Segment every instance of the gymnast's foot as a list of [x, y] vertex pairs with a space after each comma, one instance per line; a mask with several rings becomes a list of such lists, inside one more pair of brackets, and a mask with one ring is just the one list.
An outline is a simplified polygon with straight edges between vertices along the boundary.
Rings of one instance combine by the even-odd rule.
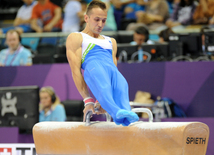
[[121, 109], [117, 112], [116, 117], [117, 119], [121, 119], [125, 118], [131, 123], [135, 122], [139, 120], [139, 118], [137, 114], [131, 111], [126, 110], [122, 109]]
[[119, 125], [122, 124], [123, 126], [127, 126], [131, 123], [125, 118], [121, 118], [123, 119], [114, 119], [115, 124]]

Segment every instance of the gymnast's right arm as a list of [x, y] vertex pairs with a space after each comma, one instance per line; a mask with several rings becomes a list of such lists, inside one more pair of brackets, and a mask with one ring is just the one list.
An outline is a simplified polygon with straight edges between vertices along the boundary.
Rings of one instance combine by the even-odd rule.
[[[81, 96], [85, 99], [89, 98], [90, 96], [88, 89], [81, 72], [81, 66], [82, 48], [81, 46], [82, 42], [82, 35], [79, 33], [72, 33], [67, 37], [66, 46], [66, 53], [67, 57], [71, 70], [73, 79], [76, 86]], [[87, 106], [85, 106], [84, 113], [85, 114], [88, 112], [86, 111], [92, 110], [93, 113], [95, 113], [94, 110], [94, 105], [92, 104], [87, 104]]]

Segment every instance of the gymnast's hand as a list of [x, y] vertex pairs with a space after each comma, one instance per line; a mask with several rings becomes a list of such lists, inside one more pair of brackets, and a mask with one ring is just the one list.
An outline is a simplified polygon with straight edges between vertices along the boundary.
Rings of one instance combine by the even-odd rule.
[[[92, 111], [93, 115], [94, 113], [95, 115], [94, 104], [89, 104], [85, 106], [84, 111], [83, 109], [84, 115], [83, 122], [87, 121], [85, 120], [86, 118], [86, 114], [90, 111]], [[92, 118], [92, 115], [91, 116]]]
[[95, 107], [94, 105], [95, 109], [95, 113], [99, 115], [100, 114], [105, 114], [106, 112], [101, 106], [99, 102], [97, 100], [95, 103]]
[[84, 117], [83, 121], [85, 122], [85, 121], [86, 117], [85, 119], [87, 113], [90, 111], [92, 111], [93, 114], [95, 114], [94, 103], [95, 105], [94, 100], [92, 97], [88, 97], [83, 100], [85, 104], [85, 107], [83, 111], [84, 113]]

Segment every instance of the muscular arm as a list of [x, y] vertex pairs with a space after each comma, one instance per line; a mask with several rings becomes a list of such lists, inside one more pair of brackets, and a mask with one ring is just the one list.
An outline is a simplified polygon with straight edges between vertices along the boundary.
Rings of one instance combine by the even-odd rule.
[[113, 38], [111, 38], [112, 43], [113, 47], [112, 55], [114, 64], [117, 66], [117, 60], [116, 56], [117, 52], [117, 44], [115, 39]]
[[71, 33], [68, 37], [66, 43], [66, 51], [67, 57], [71, 70], [73, 79], [76, 86], [80, 94], [83, 98], [89, 97], [90, 95], [85, 82], [81, 73], [81, 48], [82, 38], [81, 34], [77, 33]]

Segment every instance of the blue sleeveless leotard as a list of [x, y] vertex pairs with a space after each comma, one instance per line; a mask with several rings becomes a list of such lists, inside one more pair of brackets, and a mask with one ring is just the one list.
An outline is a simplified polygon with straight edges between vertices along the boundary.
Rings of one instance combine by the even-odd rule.
[[[104, 109], [110, 114], [116, 124], [122, 124], [125, 126], [129, 124], [126, 119], [117, 119], [116, 115], [117, 115], [118, 111], [122, 109], [129, 111], [132, 110], [129, 103], [128, 84], [126, 80], [118, 70], [113, 61], [112, 52], [112, 45], [111, 38], [103, 35], [104, 39], [100, 39], [94, 38], [86, 34], [81, 32], [83, 38], [82, 45], [82, 64], [81, 66], [84, 71], [84, 79], [91, 91], [96, 98]], [[125, 125], [123, 123], [125, 122]]]

